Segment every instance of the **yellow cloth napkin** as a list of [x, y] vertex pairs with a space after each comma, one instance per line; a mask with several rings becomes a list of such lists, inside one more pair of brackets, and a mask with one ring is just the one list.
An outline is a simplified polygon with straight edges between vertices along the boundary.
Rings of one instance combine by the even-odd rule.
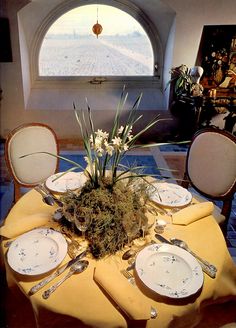
[[207, 216], [211, 215], [214, 209], [214, 206], [212, 202], [201, 202], [203, 203], [198, 203], [187, 207], [182, 209], [176, 213], [172, 214], [172, 222], [173, 224], [186, 225], [190, 224], [198, 220]]
[[150, 319], [150, 315], [151, 307], [150, 301], [144, 296], [138, 288], [130, 284], [126, 278], [116, 269], [112, 268], [109, 264], [102, 262], [97, 265], [94, 272], [94, 280], [101, 286], [105, 289], [105, 290], [122, 310], [132, 319], [137, 320], [145, 320]]
[[50, 222], [51, 218], [51, 214], [43, 213], [39, 213], [31, 215], [30, 215], [23, 217], [19, 220], [17, 222], [9, 223], [8, 223], [0, 228], [0, 235], [7, 238], [13, 238], [21, 234], [31, 230], [37, 227], [43, 226], [48, 224]]

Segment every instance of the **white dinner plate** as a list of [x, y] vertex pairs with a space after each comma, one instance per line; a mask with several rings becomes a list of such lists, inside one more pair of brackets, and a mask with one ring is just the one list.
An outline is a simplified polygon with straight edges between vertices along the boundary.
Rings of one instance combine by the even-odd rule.
[[48, 178], [45, 183], [47, 188], [53, 192], [64, 193], [69, 190], [75, 190], [82, 187], [85, 183], [87, 179], [83, 172], [69, 172], [64, 175], [56, 180], [54, 179], [62, 174], [62, 172], [53, 175]]
[[149, 198], [153, 201], [160, 205], [168, 207], [180, 207], [188, 205], [191, 201], [192, 200], [192, 196], [190, 192], [186, 189], [176, 184], [164, 182], [165, 183], [159, 182], [155, 182], [149, 188]]
[[186, 251], [174, 245], [162, 244], [153, 244], [146, 247], [137, 254], [135, 266], [138, 276], [146, 286], [158, 294], [171, 298], [184, 298], [194, 294], [202, 287], [203, 281], [203, 273], [201, 267], [196, 259]]
[[62, 234], [58, 232], [48, 228], [38, 228], [25, 233], [20, 236], [13, 241], [10, 246], [7, 255], [7, 259], [10, 266], [13, 270], [21, 274], [32, 276], [42, 274], [47, 272], [55, 268], [62, 262], [65, 257], [67, 253], [67, 243], [65, 239]]

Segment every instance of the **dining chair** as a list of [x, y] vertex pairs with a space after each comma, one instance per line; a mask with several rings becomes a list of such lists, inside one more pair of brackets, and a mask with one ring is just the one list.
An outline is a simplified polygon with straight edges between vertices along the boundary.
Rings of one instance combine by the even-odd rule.
[[221, 201], [222, 205], [220, 209], [216, 210], [214, 214], [219, 214], [218, 216], [214, 215], [217, 221], [220, 225], [225, 236], [226, 235], [228, 222], [232, 207], [232, 203], [236, 189], [236, 138], [234, 135], [227, 131], [212, 127], [208, 127], [200, 130], [195, 133], [190, 144], [187, 154], [184, 178], [182, 186], [186, 188], [192, 187], [202, 196], [213, 201]]
[[[5, 159], [8, 170], [13, 178], [14, 188], [14, 203], [22, 196], [22, 187], [31, 188], [42, 182], [57, 171], [59, 162], [58, 158], [44, 153], [36, 153], [39, 152], [47, 152], [55, 155], [59, 155], [59, 150], [57, 137], [53, 129], [45, 124], [39, 123], [29, 123], [19, 126], [9, 133], [6, 139], [5, 146]], [[20, 159], [20, 157], [31, 153], [32, 155]]]

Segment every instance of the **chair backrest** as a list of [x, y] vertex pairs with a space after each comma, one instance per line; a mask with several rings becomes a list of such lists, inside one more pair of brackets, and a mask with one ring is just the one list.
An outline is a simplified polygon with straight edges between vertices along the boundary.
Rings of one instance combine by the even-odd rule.
[[[213, 200], [218, 200], [222, 201], [221, 212], [225, 220], [219, 222], [223, 233], [226, 237], [227, 231], [227, 227], [230, 216], [234, 194], [236, 190], [236, 137], [232, 134], [226, 131], [215, 128], [206, 128], [201, 130], [200, 130], [194, 135], [187, 154], [186, 162], [185, 177], [191, 184], [194, 189], [204, 196]], [[183, 181], [182, 186], [188, 188], [189, 182]]]
[[[5, 158], [7, 166], [14, 180], [15, 192], [15, 202], [20, 196], [19, 187], [33, 187], [35, 186], [56, 172], [58, 168], [58, 158], [48, 154], [36, 153], [39, 152], [47, 152], [58, 156], [59, 151], [57, 139], [56, 135], [52, 128], [44, 124], [38, 123], [31, 123], [27, 124], [23, 124], [12, 131], [7, 137], [5, 145]], [[34, 153], [35, 154], [22, 158], [19, 157]]]
[[223, 130], [212, 128], [206, 128], [198, 131], [194, 136], [188, 151], [186, 165], [186, 172], [191, 183], [196, 190], [208, 197], [222, 200], [235, 192], [236, 182], [236, 140], [235, 136], [228, 132]]

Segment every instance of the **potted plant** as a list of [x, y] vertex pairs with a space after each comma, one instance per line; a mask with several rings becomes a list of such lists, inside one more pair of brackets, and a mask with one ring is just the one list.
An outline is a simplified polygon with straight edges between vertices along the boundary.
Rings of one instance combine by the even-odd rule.
[[186, 65], [183, 64], [170, 70], [171, 78], [166, 86], [170, 85], [170, 111], [173, 116], [177, 119], [179, 131], [178, 132], [178, 138], [191, 138], [193, 134], [199, 126], [199, 122], [202, 102], [203, 97], [203, 88], [200, 83], [200, 79], [203, 73], [203, 69], [199, 66], [195, 66], [189, 69]]
[[170, 70], [171, 78], [168, 83], [167, 86], [170, 84], [173, 89], [174, 95], [175, 97], [184, 96], [189, 96], [191, 92], [192, 78], [191, 80], [190, 70], [186, 65], [182, 64], [181, 66], [175, 67]]
[[[88, 240], [93, 257], [100, 258], [112, 254], [121, 249], [124, 245], [141, 236], [148, 231], [148, 221], [146, 216], [148, 195], [148, 189], [151, 183], [145, 178], [149, 175], [143, 173], [144, 166], [127, 166], [122, 163], [122, 158], [130, 149], [157, 146], [161, 145], [161, 143], [143, 145], [137, 144], [137, 141], [142, 134], [159, 122], [168, 119], [162, 118], [158, 115], [145, 126], [139, 132], [135, 133], [133, 127], [143, 116], [138, 114], [138, 108], [142, 95], [139, 96], [130, 110], [125, 124], [121, 125], [121, 115], [125, 105], [128, 94], [123, 90], [117, 109], [112, 128], [109, 132], [103, 131], [99, 129], [95, 130], [91, 111], [88, 105], [86, 111], [78, 110], [74, 104], [75, 116], [80, 128], [86, 154], [85, 158], [87, 163], [87, 167], [82, 167], [79, 163], [67, 159], [61, 156], [58, 157], [68, 162], [72, 165], [70, 169], [55, 178], [55, 180], [61, 177], [69, 171], [73, 171], [78, 169], [82, 169], [87, 180], [81, 189], [74, 191], [68, 190], [60, 199], [63, 204], [62, 211], [62, 215], [60, 223], [69, 227], [75, 227], [75, 231], [79, 234], [81, 231], [84, 237]], [[156, 177], [160, 176], [159, 169], [158, 167]], [[29, 156], [33, 154], [28, 154], [21, 157]]]

